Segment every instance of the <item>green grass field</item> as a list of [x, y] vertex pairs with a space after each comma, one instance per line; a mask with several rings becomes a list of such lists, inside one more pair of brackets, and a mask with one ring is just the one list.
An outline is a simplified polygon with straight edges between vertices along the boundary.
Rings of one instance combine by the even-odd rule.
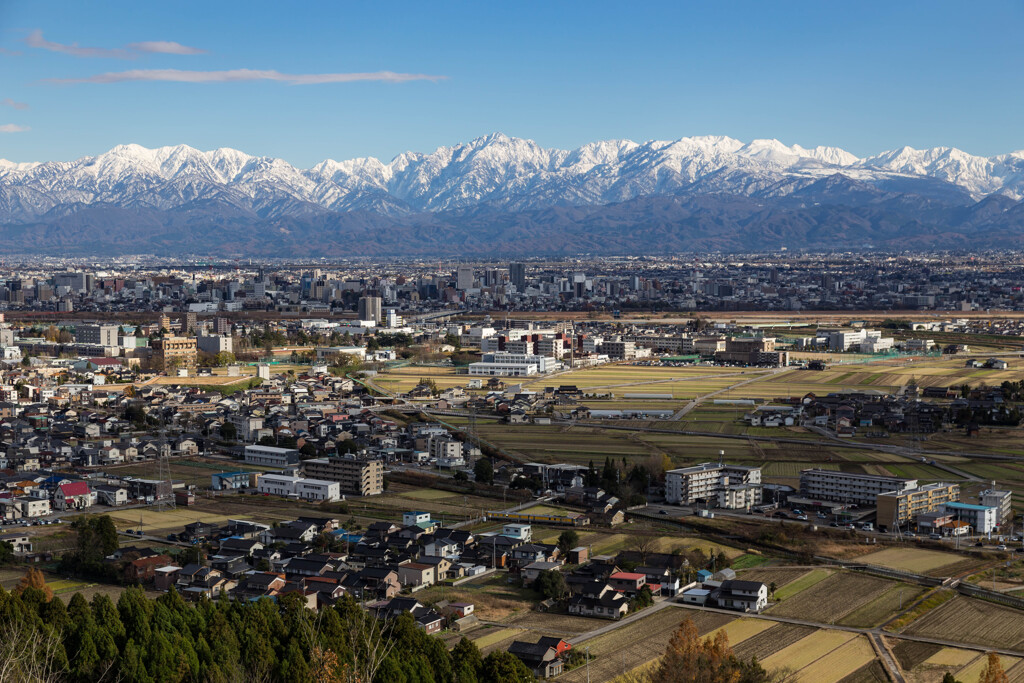
[[779, 601], [784, 600], [830, 577], [833, 572], [825, 569], [815, 569], [809, 571], [798, 579], [792, 581], [776, 591], [774, 598]]

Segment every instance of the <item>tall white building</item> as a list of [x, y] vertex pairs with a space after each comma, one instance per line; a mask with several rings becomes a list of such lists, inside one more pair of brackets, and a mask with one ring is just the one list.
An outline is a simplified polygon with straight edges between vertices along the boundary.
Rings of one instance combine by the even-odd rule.
[[746, 508], [761, 502], [761, 471], [759, 467], [746, 466], [707, 462], [693, 466], [666, 471], [665, 497], [668, 504], [689, 505], [699, 501], [714, 503], [719, 507], [731, 509]]

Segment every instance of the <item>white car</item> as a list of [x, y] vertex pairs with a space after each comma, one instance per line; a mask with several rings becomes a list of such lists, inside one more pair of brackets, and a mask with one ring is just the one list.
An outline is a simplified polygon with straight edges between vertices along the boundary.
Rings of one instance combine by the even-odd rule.
[[1004, 544], [999, 544], [996, 549], [1000, 551], [1005, 551], [1007, 550], [1007, 546]]

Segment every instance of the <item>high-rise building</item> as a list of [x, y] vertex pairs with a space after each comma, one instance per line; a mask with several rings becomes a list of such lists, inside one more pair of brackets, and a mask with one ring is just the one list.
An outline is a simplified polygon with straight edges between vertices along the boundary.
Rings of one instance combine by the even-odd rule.
[[472, 288], [474, 278], [472, 266], [459, 266], [456, 271], [457, 289], [464, 291]]
[[214, 321], [214, 332], [219, 335], [230, 335], [232, 330], [232, 325], [230, 319], [223, 317], [217, 317]]
[[514, 262], [509, 265], [510, 280], [516, 291], [521, 293], [525, 291], [526, 285], [526, 267], [524, 263], [520, 262]]
[[372, 295], [362, 296], [358, 301], [358, 316], [359, 320], [371, 320], [377, 323], [382, 322], [382, 301], [381, 297]]

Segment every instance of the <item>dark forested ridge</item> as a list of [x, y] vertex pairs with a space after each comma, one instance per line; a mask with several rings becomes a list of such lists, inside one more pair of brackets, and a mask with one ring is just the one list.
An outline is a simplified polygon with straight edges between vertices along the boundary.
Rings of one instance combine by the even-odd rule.
[[0, 224], [0, 237], [7, 252], [71, 255], [152, 254], [162, 255], [207, 254], [218, 256], [346, 256], [603, 254], [765, 250], [782, 248], [843, 249], [970, 249], [999, 248], [1018, 243], [1024, 232], [1024, 202], [993, 196], [966, 206], [913, 195], [882, 196], [867, 202], [849, 200], [845, 195], [825, 197], [756, 198], [716, 194], [685, 194], [677, 196], [642, 197], [614, 204], [583, 206], [553, 206], [516, 212], [487, 206], [459, 210], [391, 216], [365, 211], [334, 212], [324, 211], [268, 217], [230, 207], [187, 206], [169, 210], [93, 205], [45, 216], [33, 222]]

